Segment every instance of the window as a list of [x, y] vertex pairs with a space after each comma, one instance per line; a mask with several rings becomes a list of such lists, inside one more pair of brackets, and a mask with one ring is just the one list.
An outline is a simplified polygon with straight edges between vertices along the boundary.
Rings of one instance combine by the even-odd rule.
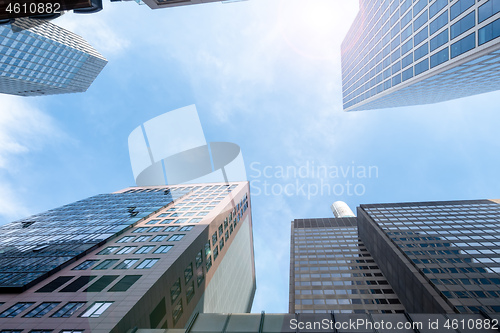
[[100, 260], [86, 260], [75, 267], [71, 270], [85, 270], [91, 267], [99, 261]]
[[[479, 45], [481, 45], [494, 39], [499, 37], [500, 35], [500, 19], [498, 19], [493, 22], [480, 29], [479, 28], [478, 37], [478, 41]], [[493, 1], [495, 0], [491, 0], [489, 1]]]
[[148, 232], [159, 232], [164, 228], [162, 227], [153, 227], [149, 229]]
[[157, 254], [160, 253], [167, 253], [172, 247], [173, 249], [173, 245], [162, 245], [158, 247], [153, 253]]
[[193, 229], [193, 226], [184, 226], [180, 228], [179, 231], [189, 231]]
[[63, 288], [60, 292], [75, 292], [77, 291], [85, 285], [95, 278], [95, 276], [81, 276], [67, 286]]
[[172, 310], [172, 315], [174, 324], [174, 326], [177, 322], [181, 317], [183, 313], [182, 300], [179, 303], [174, 306]]
[[436, 32], [448, 23], [448, 11], [445, 11], [439, 16], [429, 24], [430, 35], [434, 34]]
[[448, 4], [448, 0], [436, 0], [429, 8], [429, 17], [431, 18], [433, 17]]
[[420, 59], [426, 55], [428, 54], [428, 43], [426, 43], [414, 50], [414, 61], [416, 61]]
[[187, 284], [191, 279], [193, 275], [193, 267], [191, 262], [186, 268], [184, 272], [185, 284]]
[[427, 71], [429, 68], [429, 64], [428, 59], [424, 59], [424, 60], [414, 66], [415, 71], [415, 75], [418, 75], [425, 71]]
[[472, 12], [466, 16], [453, 25], [451, 25], [450, 32], [450, 38], [451, 40], [457, 37], [468, 30], [474, 27], [475, 25], [475, 12]]
[[131, 232], [135, 233], [140, 233], [145, 232], [150, 228], [146, 227], [139, 227], [137, 228]]
[[167, 235], [158, 235], [154, 237], [149, 241], [152, 242], [160, 242], [164, 240], [169, 236]]
[[104, 311], [110, 307], [113, 302], [95, 302], [90, 308], [81, 315], [81, 317], [88, 318], [88, 317], [92, 318], [96, 318], [100, 316]]
[[225, 232], [225, 236], [226, 242], [228, 240], [229, 236], [229, 232], [227, 231]]
[[483, 5], [479, 7], [478, 12], [478, 23], [480, 23], [499, 12], [500, 12], [500, 2], [495, 0], [490, 0]]
[[218, 246], [214, 246], [216, 247], [213, 249], [213, 254], [214, 262], [217, 258], [219, 253]]
[[154, 259], [146, 259], [139, 264], [136, 268], [137, 269], [148, 269], [152, 267], [155, 263], [159, 261], [160, 260], [156, 258]]
[[[38, 330], [32, 330], [28, 332], [30, 333], [51, 333], [54, 331], [52, 330], [40, 330], [36, 329]], [[12, 332], [17, 332], [15, 331], [9, 331]], [[20, 330], [19, 332], [21, 332]]]
[[465, 37], [451, 45], [451, 58], [457, 57], [458, 56], [474, 48], [475, 48], [475, 33], [473, 33]]
[[217, 236], [217, 232], [215, 232], [212, 236], [212, 244], [216, 245], [215, 244], [217, 243], [217, 238], [218, 240]]
[[189, 223], [198, 223], [203, 219], [201, 218], [194, 218], [190, 220]]
[[111, 246], [104, 248], [104, 249], [97, 253], [97, 255], [106, 255], [111, 254], [116, 251], [119, 247], [117, 246]]
[[114, 267], [114, 269], [128, 269], [132, 267], [135, 263], [139, 261], [139, 259], [125, 259], [125, 260], [121, 262], [121, 263]]
[[67, 282], [71, 280], [74, 276], [60, 276], [36, 291], [37, 293], [42, 292], [52, 292]]
[[447, 46], [446, 48], [438, 52], [430, 57], [430, 64], [431, 68], [432, 68], [441, 64], [449, 60], [449, 51]]
[[112, 282], [117, 278], [118, 278], [118, 275], [104, 275], [86, 289], [85, 288], [84, 292], [100, 292], [103, 290]]
[[171, 303], [173, 304], [177, 299], [181, 293], [181, 283], [179, 278], [172, 286], [170, 290]]
[[196, 263], [196, 268], [200, 267], [202, 265], [203, 261], [203, 259], [202, 250], [201, 250], [197, 253], [195, 261]]
[[182, 239], [185, 235], [183, 234], [177, 234], [172, 236], [167, 240], [170, 241], [178, 241]]
[[413, 67], [408, 68], [407, 70], [403, 71], [402, 76], [402, 80], [405, 81], [413, 77]]
[[113, 265], [119, 260], [117, 259], [106, 259], [93, 268], [93, 270], [104, 270], [109, 268]]
[[126, 275], [112, 287], [107, 291], [112, 292], [124, 292], [128, 290], [141, 276], [142, 275]]
[[476, 0], [460, 0], [455, 3], [455, 4], [451, 6], [450, 11], [450, 20], [452, 21], [462, 13], [469, 8], [474, 5], [475, 1]]
[[224, 246], [224, 240], [222, 237], [219, 242], [219, 247], [221, 251], [222, 251], [222, 250]]
[[422, 26], [426, 23], [428, 19], [428, 14], [426, 9], [417, 19], [415, 19], [413, 26], [413, 31], [415, 32]]
[[427, 39], [428, 35], [428, 28], [426, 27], [420, 31], [415, 35], [414, 40], [414, 45], [415, 47], [425, 40]]
[[59, 318], [67, 318], [71, 316], [79, 309], [83, 306], [84, 306], [86, 302], [69, 302], [61, 308], [50, 317]]
[[197, 278], [197, 285], [200, 286], [204, 279], [204, 275], [202, 270], [201, 272], [198, 273]]
[[133, 242], [144, 242], [148, 241], [151, 237], [152, 236], [140, 236], [136, 238]]
[[197, 215], [200, 216], [205, 216], [210, 212], [204, 211], [199, 212]]
[[122, 237], [119, 241], [118, 239], [117, 243], [121, 243], [130, 242], [136, 237], [132, 236], [124, 236], [126, 237]]
[[162, 220], [160, 224], [168, 224], [174, 221], [174, 219], [166, 219]]
[[176, 226], [171, 226], [167, 227], [164, 231], [165, 232], [173, 232], [177, 230], [179, 228]]
[[154, 220], [149, 221], [146, 223], [144, 224], [148, 225], [152, 224], [156, 224], [161, 220], [156, 219], [152, 219]]
[[0, 318], [12, 318], [16, 316], [20, 313], [28, 308], [35, 303], [33, 302], [19, 302], [9, 308], [1, 313], [0, 314]]
[[59, 332], [60, 333], [84, 333], [84, 331], [80, 330], [66, 330], [66, 329]]
[[148, 246], [143, 246], [138, 249], [135, 253], [136, 254], [145, 254], [150, 252], [154, 247], [153, 245], [146, 245]]
[[130, 253], [136, 248], [138, 247], [136, 246], [126, 246], [124, 247], [117, 252], [116, 254], [126, 254]]
[[61, 302], [43, 302], [36, 307], [25, 315], [24, 317], [31, 318], [41, 318], [51, 310], [57, 306]]
[[430, 50], [431, 52], [448, 42], [448, 29], [446, 29], [435, 37], [430, 40]]

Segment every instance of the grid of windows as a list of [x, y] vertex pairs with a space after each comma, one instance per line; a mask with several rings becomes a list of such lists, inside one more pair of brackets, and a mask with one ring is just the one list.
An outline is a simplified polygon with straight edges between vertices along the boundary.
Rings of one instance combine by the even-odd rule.
[[[454, 80], [448, 76], [447, 84], [440, 94], [432, 93], [431, 88], [439, 86], [435, 79], [445, 79], [441, 77], [434, 77], [434, 85], [430, 85], [427, 90], [414, 89], [413, 94], [418, 97], [410, 99], [400, 93], [400, 83], [410, 79], [413, 84], [419, 82], [426, 71], [426, 64], [431, 60], [433, 67], [438, 67], [465, 53], [471, 54], [476, 47], [491, 41], [500, 36], [500, 23], [496, 25], [490, 22], [492, 17], [500, 17], [500, 7], [495, 0], [484, 1], [468, 0], [449, 1], [445, 0], [424, 0], [414, 1], [412, 6], [411, 1], [385, 0], [365, 0], [342, 45], [343, 109], [361, 110], [385, 107], [420, 104], [426, 99], [430, 103], [464, 96], [461, 91], [457, 94], [448, 94], [444, 92], [466, 86], [465, 82]], [[412, 66], [414, 75], [410, 75], [410, 69], [402, 70], [400, 57], [414, 47], [435, 38], [440, 33], [439, 41], [434, 39], [434, 47], [427, 53], [420, 52], [412, 62], [410, 57], [405, 58], [406, 66]], [[498, 85], [493, 88], [489, 79], [476, 76], [475, 80], [485, 84], [467, 95], [498, 89]], [[378, 99], [371, 98], [387, 90], [393, 90]], [[438, 60], [432, 61], [435, 52], [441, 52]], [[471, 34], [475, 27], [479, 28], [480, 34]], [[446, 45], [445, 49], [437, 49], [436, 42], [441, 46]], [[490, 64], [491, 71], [496, 72], [495, 64]], [[476, 85], [469, 81], [468, 86]], [[419, 62], [419, 57], [426, 57]]]
[[[494, 201], [478, 200], [479, 201], [423, 203], [388, 205], [368, 205], [362, 207], [409, 259], [427, 278], [431, 284], [461, 312], [499, 312], [496, 306], [500, 300], [500, 237], [497, 231], [500, 224], [500, 205]], [[469, 301], [475, 298], [474, 305]]]
[[292, 226], [292, 268], [293, 283], [290, 287], [291, 298], [294, 302], [291, 312], [308, 313], [326, 313], [332, 311], [339, 313], [384, 313], [403, 312], [404, 308], [379, 268], [358, 237], [356, 218], [342, 218], [340, 219], [320, 219], [323, 221], [315, 225], [307, 222], [311, 220], [295, 220]]

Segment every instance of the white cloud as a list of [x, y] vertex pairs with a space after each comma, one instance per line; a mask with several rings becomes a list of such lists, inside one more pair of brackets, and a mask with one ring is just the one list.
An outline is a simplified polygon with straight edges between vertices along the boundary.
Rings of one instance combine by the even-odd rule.
[[90, 14], [76, 14], [72, 12], [68, 12], [57, 19], [53, 21], [53, 23], [82, 37], [100, 53], [106, 57], [110, 55], [120, 54], [129, 47], [130, 41], [124, 37], [116, 33], [116, 31], [121, 31], [121, 29], [117, 29], [117, 27], [111, 26], [107, 23], [112, 13], [108, 13], [108, 10], [114, 11], [110, 8], [106, 8], [106, 11]]
[[1, 95], [0, 98], [0, 199], [0, 216], [5, 217], [10, 219], [25, 215], [28, 212], [26, 206], [19, 197], [19, 191], [13, 189], [16, 188], [10, 182], [8, 177], [23, 177], [22, 161], [19, 157], [40, 149], [49, 142], [55, 139], [59, 139], [65, 136], [57, 127], [52, 118], [33, 106], [25, 99], [13, 96]]

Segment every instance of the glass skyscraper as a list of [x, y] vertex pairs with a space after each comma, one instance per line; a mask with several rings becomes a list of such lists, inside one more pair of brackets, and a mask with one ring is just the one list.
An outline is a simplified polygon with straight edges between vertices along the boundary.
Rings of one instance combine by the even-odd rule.
[[151, 328], [183, 328], [197, 312], [250, 312], [255, 290], [255, 276], [249, 187], [247, 182], [234, 182], [128, 188], [115, 193], [99, 195], [2, 226], [0, 232], [0, 332], [73, 332], [126, 332], [134, 327]]
[[336, 313], [390, 313], [405, 312], [397, 296], [363, 243], [358, 236], [356, 217], [346, 217], [344, 218], [300, 219], [292, 221], [290, 277], [290, 284], [289, 313], [328, 313], [332, 311]]
[[106, 59], [101, 55], [81, 37], [73, 33], [48, 22], [40, 23], [39, 19], [19, 18], [13, 23], [0, 25], [0, 93], [24, 96], [33, 96], [80, 92], [86, 91], [107, 63]]
[[342, 44], [342, 66], [343, 106], [346, 111], [363, 110], [433, 103], [492, 91], [500, 89], [500, 5], [500, 1], [494, 0], [360, 0], [360, 10]]
[[500, 200], [472, 200], [464, 201], [430, 202], [391, 204], [363, 205], [358, 209], [358, 228], [360, 236], [393, 287], [408, 311], [423, 312], [500, 313], [500, 236], [498, 232], [500, 224]]

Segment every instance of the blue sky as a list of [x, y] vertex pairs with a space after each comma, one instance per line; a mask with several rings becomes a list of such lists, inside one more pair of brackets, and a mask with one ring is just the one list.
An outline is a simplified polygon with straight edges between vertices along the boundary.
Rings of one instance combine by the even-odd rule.
[[[253, 192], [252, 198], [257, 279], [257, 289], [253, 312], [288, 312], [288, 288], [290, 221], [295, 218], [330, 217], [329, 205], [336, 200], [345, 200], [352, 209], [363, 203], [499, 198], [499, 108], [500, 92], [495, 92], [432, 105], [345, 113], [341, 108], [340, 43], [357, 11], [357, 0], [250, 0], [226, 4], [216, 3], [157, 10], [131, 2], [105, 2], [103, 12], [90, 15], [67, 14], [53, 22], [81, 35], [108, 59], [109, 63], [86, 93], [30, 98], [0, 95], [0, 223], [4, 223], [100, 193], [108, 193], [134, 184], [128, 154], [127, 137], [135, 127], [163, 112], [196, 103], [207, 141], [233, 141], [241, 146]], [[314, 165], [331, 169], [375, 167], [378, 172], [370, 178], [338, 174], [321, 178], [312, 175], [258, 176], [264, 169], [277, 171], [281, 167], [292, 171]], [[322, 181], [339, 195], [313, 192]], [[358, 194], [347, 195], [347, 181], [357, 186]], [[274, 187], [275, 194], [263, 192], [263, 181]], [[311, 192], [292, 191], [310, 186]], [[289, 195], [278, 192], [287, 186]]]

